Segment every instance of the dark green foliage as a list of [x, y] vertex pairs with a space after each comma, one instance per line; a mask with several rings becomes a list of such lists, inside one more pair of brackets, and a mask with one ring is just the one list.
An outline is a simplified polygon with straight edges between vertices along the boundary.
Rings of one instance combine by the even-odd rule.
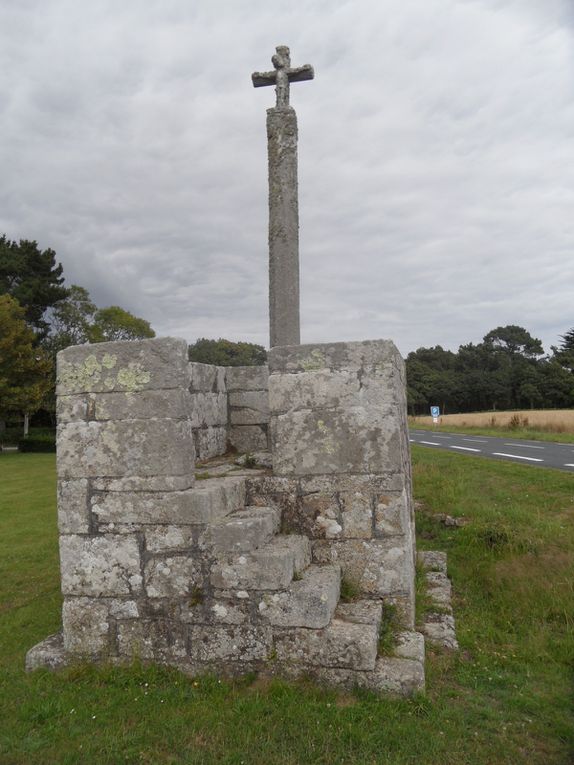
[[118, 306], [112, 306], [105, 308], [95, 311], [93, 324], [88, 328], [88, 336], [89, 342], [117, 341], [130, 341], [155, 337], [155, 332], [147, 321], [137, 317]]
[[200, 338], [193, 344], [189, 346], [189, 357], [190, 361], [223, 366], [260, 366], [266, 364], [267, 354], [262, 346], [246, 342], [233, 342], [222, 338], [215, 340]]
[[0, 294], [9, 294], [16, 299], [24, 309], [26, 322], [32, 326], [40, 337], [45, 337], [49, 324], [43, 319], [47, 309], [55, 305], [67, 296], [68, 291], [63, 285], [64, 279], [62, 275], [63, 269], [61, 264], [56, 264], [56, 254], [52, 249], [40, 250], [36, 241], [30, 241], [21, 239], [19, 243], [7, 239], [3, 234], [0, 238]]
[[30, 437], [20, 439], [18, 446], [20, 452], [56, 452], [56, 441], [55, 436], [43, 435], [38, 435], [36, 436], [28, 436]]
[[485, 335], [482, 343], [461, 345], [456, 353], [446, 351], [439, 346], [432, 348], [420, 348], [407, 356], [408, 405], [411, 414], [428, 414], [431, 405], [440, 405], [442, 414], [462, 412], [546, 407], [550, 408], [574, 406], [574, 341], [574, 330], [563, 336], [564, 342], [560, 349], [552, 347], [553, 357], [543, 356], [542, 343], [516, 324], [494, 329]]
[[383, 609], [382, 620], [379, 628], [378, 651], [378, 655], [391, 655], [396, 645], [396, 635], [401, 629], [401, 625], [397, 607], [393, 604], [384, 604]]

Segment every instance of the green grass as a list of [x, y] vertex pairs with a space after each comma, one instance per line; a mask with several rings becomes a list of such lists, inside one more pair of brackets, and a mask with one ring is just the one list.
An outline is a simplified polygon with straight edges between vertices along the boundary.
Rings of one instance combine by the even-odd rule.
[[534, 427], [505, 428], [501, 427], [481, 427], [445, 425], [431, 425], [427, 426], [410, 424], [410, 427], [415, 430], [423, 430], [459, 434], [490, 436], [494, 437], [552, 442], [555, 443], [574, 443], [574, 433], [562, 432], [554, 432], [539, 430]]
[[[60, 620], [55, 499], [54, 454], [0, 454], [0, 583], [2, 618], [0, 622], [0, 762], [4, 765], [58, 765], [136, 763], [255, 765], [338, 765], [566, 765], [574, 759], [573, 683], [574, 567], [574, 480], [568, 474], [414, 448], [415, 494], [425, 504], [417, 519], [420, 547], [447, 550], [453, 583], [460, 653], [427, 652], [427, 696], [409, 700], [380, 699], [368, 693], [342, 694], [301, 683], [262, 682], [250, 677], [236, 684], [209, 679], [194, 682], [171, 669], [135, 667], [119, 669], [78, 666], [55, 674], [41, 670], [26, 676], [23, 670], [25, 650], [58, 628]], [[462, 529], [445, 528], [431, 516], [436, 512], [467, 516], [472, 521]]]

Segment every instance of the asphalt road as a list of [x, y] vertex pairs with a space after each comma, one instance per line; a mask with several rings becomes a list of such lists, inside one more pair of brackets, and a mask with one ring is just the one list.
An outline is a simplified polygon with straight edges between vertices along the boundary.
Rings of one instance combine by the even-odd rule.
[[474, 456], [488, 457], [494, 459], [541, 467], [550, 467], [574, 473], [574, 444], [567, 444], [507, 438], [500, 438], [474, 435], [454, 434], [416, 429], [409, 432], [409, 441], [430, 448], [436, 448]]

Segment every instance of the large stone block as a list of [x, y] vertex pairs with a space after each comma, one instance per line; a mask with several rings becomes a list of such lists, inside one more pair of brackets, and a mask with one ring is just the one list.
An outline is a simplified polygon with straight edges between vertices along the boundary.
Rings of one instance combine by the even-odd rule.
[[193, 527], [185, 525], [171, 525], [145, 526], [145, 539], [147, 551], [153, 553], [160, 553], [186, 550], [190, 550], [193, 545]]
[[205, 662], [216, 662], [225, 660], [235, 662], [246, 662], [266, 659], [271, 651], [271, 629], [267, 627], [221, 626], [198, 626], [191, 626], [190, 647], [190, 654], [193, 659]]
[[336, 563], [341, 565], [343, 574], [358, 585], [362, 593], [383, 598], [391, 596], [414, 596], [414, 568], [411, 551], [407, 547], [401, 537], [388, 540], [318, 540], [313, 543], [313, 556], [316, 561], [322, 563]]
[[138, 595], [142, 593], [142, 582], [140, 552], [138, 541], [133, 535], [108, 535], [104, 537], [87, 537], [72, 535], [60, 536], [60, 550], [62, 589], [63, 595], [72, 595], [96, 597]]
[[81, 598], [67, 598], [64, 602], [62, 610], [64, 645], [66, 652], [78, 656], [102, 656], [109, 652], [109, 614], [107, 602], [96, 598], [79, 597]]
[[117, 638], [119, 655], [128, 658], [136, 658], [161, 662], [173, 662], [185, 658], [187, 653], [185, 635], [183, 625], [173, 621], [161, 618], [153, 619], [132, 620], [124, 622], [118, 622], [118, 629]]
[[269, 400], [267, 391], [237, 391], [229, 393], [230, 419], [230, 423], [241, 425], [269, 423]]
[[113, 342], [69, 347], [58, 354], [57, 395], [67, 395], [79, 393], [120, 391], [133, 393], [144, 390], [153, 390], [177, 388], [189, 388], [190, 370], [187, 358], [187, 343], [183, 340], [172, 338], [156, 338], [147, 340], [124, 342]]
[[339, 599], [341, 574], [339, 566], [315, 566], [311, 565], [304, 571], [300, 580], [293, 581], [286, 592], [269, 593], [264, 595], [258, 606], [262, 618], [268, 621], [271, 625], [281, 627], [304, 627], [317, 629], [325, 627], [329, 624]]
[[58, 526], [61, 534], [88, 534], [90, 529], [89, 485], [87, 479], [58, 480]]
[[135, 492], [117, 493], [113, 492], [97, 494], [92, 497], [92, 512], [98, 523], [147, 524], [166, 524], [187, 525], [211, 523], [244, 505], [245, 491], [245, 478], [227, 477], [200, 482], [192, 489], [180, 492]]
[[200, 392], [223, 393], [226, 391], [226, 384], [225, 380], [226, 372], [226, 368], [224, 367], [196, 362], [190, 362], [190, 368], [191, 378], [190, 389], [193, 393]]
[[401, 424], [395, 415], [360, 407], [353, 408], [290, 412], [271, 417], [271, 431], [274, 471], [281, 475], [298, 475], [340, 473], [380, 473], [402, 467], [403, 459], [399, 435]]
[[227, 427], [206, 427], [193, 430], [196, 458], [199, 460], [204, 460], [224, 454], [227, 449]]
[[185, 419], [189, 416], [190, 406], [190, 395], [187, 390], [182, 388], [169, 390], [146, 390], [134, 392], [91, 393], [57, 396], [57, 416], [59, 424], [77, 421], [99, 421], [137, 419]]
[[145, 563], [144, 574], [145, 589], [149, 598], [179, 598], [189, 596], [194, 590], [203, 588], [203, 580], [201, 566], [201, 560], [192, 558], [191, 554], [156, 557], [149, 560]]
[[58, 426], [58, 473], [61, 478], [108, 477], [118, 477], [126, 475], [150, 476], [157, 475], [181, 475], [192, 474], [194, 469], [194, 454], [191, 427], [189, 421], [165, 420], [131, 420], [103, 422], [72, 422]]
[[339, 370], [322, 369], [315, 371], [303, 372], [296, 374], [274, 374], [269, 377], [269, 399], [271, 408], [274, 413], [312, 409], [359, 407], [371, 407], [390, 412], [399, 402], [399, 395], [397, 389], [389, 384], [389, 379], [382, 375], [374, 377], [364, 377], [361, 370]]
[[263, 425], [231, 425], [229, 433], [229, 439], [231, 446], [241, 453], [264, 451], [268, 449], [268, 433], [267, 426]]
[[372, 374], [386, 375], [389, 379], [404, 370], [404, 363], [394, 343], [389, 340], [369, 340], [356, 342], [343, 342], [324, 344], [306, 344], [271, 348], [268, 355], [268, 363], [270, 375], [278, 373], [287, 374], [325, 370], [362, 369]]
[[236, 391], [259, 390], [266, 390], [268, 387], [269, 369], [266, 365], [264, 366], [226, 367], [226, 382], [228, 392]]
[[192, 427], [197, 428], [201, 427], [226, 426], [228, 418], [227, 411], [227, 395], [224, 393], [198, 392], [190, 395], [191, 417]]
[[326, 628], [319, 630], [300, 629], [279, 631], [276, 635], [274, 643], [277, 654], [277, 659], [281, 662], [292, 662], [299, 664], [349, 668], [359, 670], [369, 670], [374, 668], [377, 655], [378, 639], [378, 630], [375, 624], [358, 624], [334, 619]]

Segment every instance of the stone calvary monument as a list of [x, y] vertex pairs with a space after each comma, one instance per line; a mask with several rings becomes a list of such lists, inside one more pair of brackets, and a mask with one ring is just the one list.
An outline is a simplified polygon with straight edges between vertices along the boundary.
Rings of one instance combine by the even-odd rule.
[[[277, 105], [268, 111], [270, 295], [271, 347], [268, 366], [227, 368], [189, 362], [187, 342], [171, 338], [77, 346], [62, 351], [58, 358], [58, 513], [64, 629], [28, 651], [27, 668], [56, 667], [79, 660], [120, 663], [134, 659], [171, 664], [188, 673], [240, 674], [249, 671], [288, 677], [304, 675], [332, 685], [408, 694], [424, 688], [424, 638], [415, 629], [415, 544], [409, 444], [407, 430], [404, 362], [389, 340], [300, 345], [296, 117], [289, 103], [289, 83], [314, 78], [311, 66], [291, 68], [288, 47], [277, 47], [273, 72], [253, 74], [253, 86], [276, 85]], [[380, 626], [392, 611], [401, 619], [391, 654], [379, 651]], [[237, 467], [236, 453], [271, 452], [266, 458], [256, 455], [265, 468]], [[356, 596], [341, 601], [341, 583]]]

